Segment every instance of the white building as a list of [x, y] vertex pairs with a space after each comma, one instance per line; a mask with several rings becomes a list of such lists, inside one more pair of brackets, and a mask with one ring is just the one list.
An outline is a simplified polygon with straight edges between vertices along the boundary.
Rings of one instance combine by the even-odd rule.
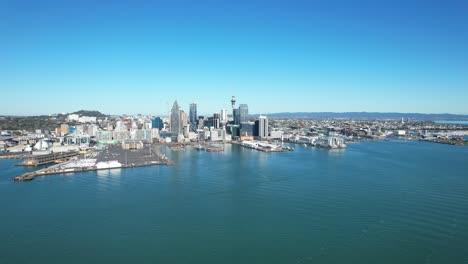
[[97, 135], [98, 129], [99, 129], [97, 125], [91, 124], [93, 125], [89, 125], [87, 130], [88, 134], [92, 137], [96, 137]]
[[100, 130], [96, 132], [96, 139], [101, 142], [108, 142], [113, 140], [113, 133], [112, 131]]
[[83, 116], [78, 118], [78, 122], [83, 123], [96, 123], [96, 119], [98, 118], [95, 117]]
[[78, 121], [79, 119], [79, 115], [77, 114], [71, 114], [67, 116], [67, 121]]
[[268, 118], [265, 116], [260, 116], [259, 119], [259, 129], [258, 134], [260, 138], [268, 138], [269, 134], [268, 127]]
[[221, 109], [220, 114], [220, 119], [221, 123], [226, 123], [228, 121], [227, 116], [227, 110], [225, 109]]
[[272, 130], [270, 133], [270, 138], [275, 139], [281, 139], [283, 135], [284, 132], [279, 130]]
[[210, 133], [210, 140], [213, 141], [226, 141], [226, 130], [224, 129], [211, 129]]

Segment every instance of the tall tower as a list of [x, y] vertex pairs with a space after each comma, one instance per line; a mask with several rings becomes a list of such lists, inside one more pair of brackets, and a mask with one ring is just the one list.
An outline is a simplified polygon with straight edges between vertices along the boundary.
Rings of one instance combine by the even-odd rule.
[[235, 96], [232, 96], [231, 102], [232, 106], [232, 110], [234, 111], [236, 100]]
[[189, 117], [190, 127], [191, 131], [196, 131], [197, 127], [197, 122], [198, 118], [197, 113], [197, 105], [196, 103], [192, 103], [190, 104]]
[[265, 116], [261, 116], [260, 114], [259, 119], [259, 127], [258, 136], [261, 138], [267, 138], [269, 133], [268, 120], [269, 119]]
[[239, 107], [239, 123], [248, 122], [248, 105], [246, 104], [240, 104]]
[[174, 136], [178, 136], [181, 132], [181, 116], [180, 109], [176, 100], [173, 105], [170, 117], [170, 131], [173, 135]]

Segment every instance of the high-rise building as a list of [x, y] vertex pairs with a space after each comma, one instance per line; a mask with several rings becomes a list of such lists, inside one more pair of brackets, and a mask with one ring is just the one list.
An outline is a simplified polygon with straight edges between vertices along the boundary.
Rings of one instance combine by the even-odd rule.
[[164, 128], [164, 124], [162, 119], [161, 117], [157, 117], [152, 120], [152, 128], [156, 128], [160, 131]]
[[243, 137], [253, 137], [254, 135], [254, 127], [255, 123], [253, 122], [243, 122], [245, 123], [241, 123], [240, 130], [240, 136]]
[[213, 125], [215, 129], [218, 129], [220, 126], [220, 114], [218, 113], [214, 113], [213, 118]]
[[181, 130], [182, 131], [185, 126], [189, 124], [189, 118], [187, 114], [187, 113], [182, 110], [180, 110]]
[[228, 121], [227, 116], [227, 110], [225, 109], [221, 109], [220, 114], [220, 122], [222, 123], [226, 123]]
[[180, 134], [182, 133], [182, 129], [181, 118], [180, 109], [176, 100], [173, 105], [171, 112], [170, 119], [170, 132], [176, 137]]
[[233, 108], [233, 117], [234, 123], [235, 125], [239, 125], [240, 124], [240, 120], [239, 109], [235, 108], [234, 110]]
[[259, 127], [258, 136], [261, 138], [267, 138], [269, 134], [268, 127], [268, 118], [265, 116], [260, 116], [259, 118], [259, 122], [258, 129]]
[[249, 121], [248, 116], [248, 108], [247, 104], [240, 104], [239, 107], [239, 123], [247, 122]]
[[189, 113], [189, 119], [191, 130], [194, 131], [196, 129], [198, 117], [197, 116], [197, 105], [196, 103], [192, 103], [190, 104]]

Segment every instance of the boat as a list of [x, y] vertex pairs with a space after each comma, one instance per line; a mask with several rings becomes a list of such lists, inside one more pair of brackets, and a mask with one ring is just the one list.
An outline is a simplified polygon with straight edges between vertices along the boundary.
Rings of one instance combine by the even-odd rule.
[[195, 149], [199, 151], [206, 149], [201, 145], [197, 145], [193, 147], [195, 148]]
[[220, 152], [224, 151], [224, 148], [221, 147], [211, 146], [205, 149], [207, 150], [205, 151], [210, 152]]

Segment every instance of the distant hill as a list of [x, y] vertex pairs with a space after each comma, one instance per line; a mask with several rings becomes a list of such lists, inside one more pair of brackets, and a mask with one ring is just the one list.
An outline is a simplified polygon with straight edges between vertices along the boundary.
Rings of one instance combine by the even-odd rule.
[[284, 112], [280, 113], [276, 113], [264, 114], [266, 116], [273, 118], [294, 118], [317, 119], [336, 119], [340, 118], [353, 119], [388, 119], [397, 120], [402, 118], [416, 120], [426, 120], [430, 121], [439, 120], [468, 120], [468, 115], [447, 114], [433, 114], [411, 113], [403, 113], [391, 112], [387, 113], [375, 112]]
[[83, 116], [100, 117], [106, 117], [107, 115], [101, 113], [101, 112], [93, 110], [81, 110], [79, 111], [74, 112], [71, 114], [77, 114]]

